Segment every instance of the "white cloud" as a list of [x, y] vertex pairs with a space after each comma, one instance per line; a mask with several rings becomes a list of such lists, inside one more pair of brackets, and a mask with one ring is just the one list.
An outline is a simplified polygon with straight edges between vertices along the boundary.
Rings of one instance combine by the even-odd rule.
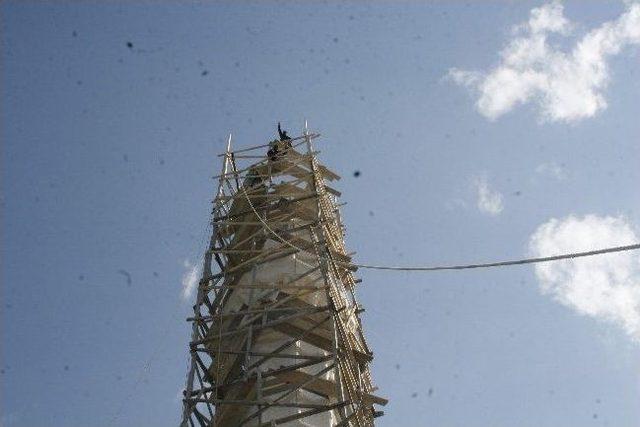
[[610, 80], [608, 57], [618, 54], [625, 46], [640, 44], [640, 2], [630, 2], [625, 12], [615, 20], [606, 22], [590, 31], [577, 41], [570, 51], [564, 52], [556, 46], [549, 43], [548, 38], [550, 34], [569, 35], [574, 25], [564, 17], [562, 3], [555, 1], [531, 10], [529, 21], [516, 27], [514, 39], [510, 40], [500, 53], [500, 63], [487, 73], [450, 68], [448, 75], [454, 82], [472, 89], [477, 96], [476, 107], [481, 114], [493, 121], [522, 103], [532, 102], [537, 104], [542, 120], [571, 122], [594, 116], [608, 106], [603, 93]]
[[[558, 302], [583, 315], [606, 321], [621, 328], [633, 339], [640, 343], [640, 255], [635, 251], [631, 251], [569, 260], [536, 264], [535, 271], [542, 293], [550, 295]], [[561, 219], [552, 219], [538, 227], [529, 242], [530, 249], [534, 256], [544, 256], [633, 244], [640, 240], [638, 231], [623, 217], [587, 215], [583, 217], [571, 216]]]
[[479, 210], [484, 213], [494, 216], [499, 215], [504, 209], [503, 197], [501, 193], [491, 188], [486, 177], [482, 176], [475, 179], [474, 181], [474, 185], [477, 192], [477, 205]]
[[200, 267], [192, 264], [188, 259], [183, 262], [183, 266], [186, 270], [183, 275], [181, 280], [182, 288], [182, 299], [187, 300], [191, 298], [195, 289], [196, 289], [198, 284], [200, 273]]
[[566, 169], [562, 166], [554, 162], [548, 162], [540, 164], [536, 167], [536, 173], [543, 175], [550, 176], [560, 181], [561, 181], [567, 178], [567, 174]]

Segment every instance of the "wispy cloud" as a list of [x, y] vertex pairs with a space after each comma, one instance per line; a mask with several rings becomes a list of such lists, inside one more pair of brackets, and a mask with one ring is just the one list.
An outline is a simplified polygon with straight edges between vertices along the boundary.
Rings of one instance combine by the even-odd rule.
[[488, 180], [486, 176], [481, 176], [476, 178], [475, 177], [473, 184], [477, 193], [477, 206], [480, 211], [489, 215], [496, 216], [502, 212], [504, 208], [503, 197], [501, 193], [490, 187]]
[[8, 427], [19, 421], [19, 418], [16, 413], [5, 413], [1, 415], [0, 416], [0, 427]]
[[567, 174], [566, 170], [563, 166], [558, 164], [554, 162], [548, 162], [537, 165], [535, 172], [541, 175], [549, 176], [558, 180], [561, 181], [567, 178]]
[[194, 291], [197, 287], [200, 274], [200, 267], [192, 264], [188, 259], [183, 262], [183, 267], [186, 268], [181, 281], [182, 287], [182, 291], [181, 295], [184, 300], [189, 300], [193, 295]]
[[[640, 342], [640, 255], [636, 252], [625, 252], [556, 262], [536, 264], [535, 271], [542, 293], [550, 295], [558, 302], [574, 310], [578, 313], [611, 323], [621, 328], [635, 341]], [[530, 249], [534, 256], [543, 256], [632, 244], [639, 241], [639, 232], [623, 217], [587, 215], [582, 217], [570, 216], [560, 219], [552, 219], [538, 227], [530, 239]]]
[[476, 109], [488, 119], [494, 120], [521, 104], [531, 102], [537, 104], [542, 120], [571, 122], [594, 116], [608, 106], [603, 92], [610, 80], [608, 60], [628, 45], [640, 45], [640, 2], [628, 2], [627, 10], [615, 20], [606, 22], [588, 32], [567, 53], [549, 42], [549, 36], [554, 34], [565, 36], [572, 32], [574, 25], [565, 18], [562, 3], [555, 1], [531, 10], [528, 22], [515, 26], [513, 39], [509, 41], [500, 53], [500, 63], [488, 72], [469, 71], [452, 68], [447, 75], [455, 82], [469, 88], [477, 95]]

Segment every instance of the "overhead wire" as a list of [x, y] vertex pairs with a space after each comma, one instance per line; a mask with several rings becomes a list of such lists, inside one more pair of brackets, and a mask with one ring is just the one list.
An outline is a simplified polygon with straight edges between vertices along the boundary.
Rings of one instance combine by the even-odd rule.
[[595, 250], [542, 257], [527, 258], [523, 259], [484, 263], [460, 265], [428, 266], [390, 266], [357, 264], [353, 264], [360, 268], [380, 270], [403, 271], [430, 271], [459, 270], [485, 268], [508, 266], [538, 263], [567, 259], [572, 259], [611, 253], [628, 251], [640, 249], [640, 244], [634, 244], [630, 245], [604, 248]]
[[[635, 244], [605, 248], [587, 251], [561, 254], [552, 256], [538, 257], [483, 263], [452, 265], [424, 266], [393, 266], [351, 263], [333, 260], [337, 264], [357, 267], [365, 269], [395, 271], [419, 271], [426, 272], [435, 271], [460, 270], [499, 267], [547, 262], [568, 259], [572, 259], [612, 253], [636, 250], [640, 249], [640, 242]], [[298, 251], [305, 251], [281, 236], [274, 230], [263, 219], [251, 201], [243, 184], [241, 189], [253, 212], [268, 231], [281, 242]], [[321, 259], [327, 260], [326, 257], [320, 256]]]

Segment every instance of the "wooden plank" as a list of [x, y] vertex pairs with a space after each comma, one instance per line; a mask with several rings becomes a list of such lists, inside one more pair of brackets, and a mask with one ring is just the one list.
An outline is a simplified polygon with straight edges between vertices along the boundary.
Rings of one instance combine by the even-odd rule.
[[347, 404], [347, 402], [341, 402], [333, 405], [329, 405], [324, 408], [313, 409], [288, 416], [282, 417], [281, 418], [264, 423], [260, 424], [260, 427], [271, 427], [275, 424], [276, 425], [282, 425], [286, 423], [311, 416], [319, 413], [333, 410], [341, 407]]
[[330, 193], [337, 197], [340, 197], [342, 193], [336, 190], [331, 187], [325, 185], [325, 190]]
[[[291, 372], [286, 372], [278, 376], [278, 379], [289, 383], [293, 387], [304, 384], [303, 388], [326, 398], [335, 397], [335, 382], [319, 378], [313, 378], [313, 375], [307, 373], [302, 371], [293, 371]], [[304, 383], [308, 381], [305, 385]]]
[[370, 404], [377, 404], [383, 406], [384, 406], [388, 403], [388, 399], [383, 398], [369, 393], [366, 393], [363, 400], [367, 403]]

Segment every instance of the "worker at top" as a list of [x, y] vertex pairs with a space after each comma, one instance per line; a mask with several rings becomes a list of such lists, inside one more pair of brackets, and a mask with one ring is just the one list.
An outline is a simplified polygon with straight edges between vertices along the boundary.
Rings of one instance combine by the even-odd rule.
[[279, 140], [274, 140], [269, 143], [269, 149], [267, 153], [270, 160], [275, 161], [279, 157], [285, 154], [287, 149], [292, 147], [291, 143], [291, 139], [288, 135], [286, 131], [282, 130], [280, 122], [278, 122], [278, 128]]
[[270, 142], [269, 143], [269, 149], [267, 153], [268, 158], [273, 161], [277, 160], [278, 150], [278, 140], [274, 140]]
[[279, 137], [281, 141], [286, 141], [292, 139], [287, 135], [287, 131], [281, 129], [281, 125], [279, 121], [278, 124], [278, 131]]

